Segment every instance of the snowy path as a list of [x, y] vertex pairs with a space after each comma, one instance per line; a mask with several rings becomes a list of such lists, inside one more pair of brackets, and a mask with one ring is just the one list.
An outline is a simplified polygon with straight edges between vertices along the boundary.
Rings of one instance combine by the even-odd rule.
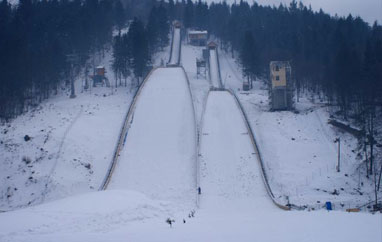
[[211, 209], [217, 208], [226, 210], [227, 208], [234, 207], [238, 209], [253, 210], [259, 207], [262, 209], [274, 209], [273, 205], [266, 192], [262, 179], [259, 165], [241, 111], [238, 107], [234, 98], [228, 91], [211, 91], [208, 97], [203, 121], [202, 134], [200, 148], [200, 168], [201, 172], [200, 185], [202, 189], [202, 195], [200, 199], [200, 207]]
[[169, 65], [179, 65], [180, 58], [179, 57], [180, 53], [181, 39], [180, 32], [180, 28], [175, 28], [173, 34], [173, 39], [171, 51], [170, 56]]
[[215, 49], [211, 49], [210, 52], [209, 62], [210, 72], [210, 77], [212, 86], [216, 88], [222, 88], [220, 77], [218, 61], [218, 57], [217, 52]]
[[195, 128], [193, 106], [185, 74], [182, 68], [158, 68], [152, 74], [143, 88], [131, 118], [131, 124], [123, 150], [122, 150], [108, 189], [126, 189], [139, 191], [152, 198], [176, 202], [186, 205], [195, 205], [196, 146]]

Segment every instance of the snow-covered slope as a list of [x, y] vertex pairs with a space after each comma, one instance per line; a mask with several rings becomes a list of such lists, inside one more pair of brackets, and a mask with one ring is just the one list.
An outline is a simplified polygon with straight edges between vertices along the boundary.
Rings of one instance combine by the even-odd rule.
[[174, 28], [173, 36], [173, 40], [172, 44], [171, 53], [170, 59], [168, 64], [171, 65], [177, 65], [179, 61], [180, 48], [181, 44], [180, 28]]
[[203, 193], [200, 204], [202, 208], [207, 208], [212, 209], [218, 207], [223, 210], [227, 207], [245, 207], [246, 211], [258, 208], [267, 209], [273, 206], [272, 201], [268, 198], [262, 178], [254, 147], [252, 145], [244, 120], [233, 96], [228, 91], [211, 91], [208, 97], [203, 120], [204, 120], [201, 134], [200, 159], [200, 170], [201, 174], [200, 183]]
[[206, 72], [206, 78], [200, 76], [199, 78], [197, 77], [196, 58], [202, 58], [202, 51], [203, 47], [192, 46], [188, 45], [182, 45], [182, 50], [181, 61], [183, 66], [190, 81], [190, 85], [192, 90], [192, 94], [194, 99], [195, 111], [199, 127], [201, 124], [202, 115], [207, 96], [210, 86], [209, 82], [206, 79], [208, 74]]
[[110, 183], [107, 189], [126, 189], [139, 191], [153, 198], [178, 202], [182, 205], [195, 205], [196, 150], [195, 128], [193, 106], [185, 74], [182, 68], [158, 68], [153, 72], [142, 90], [130, 122], [131, 126], [128, 132], [125, 145], [122, 151]]
[[[228, 54], [221, 50], [220, 55], [221, 73], [226, 87], [235, 90], [247, 114], [257, 140], [263, 159], [273, 193], [281, 201], [287, 202], [286, 195], [292, 204], [306, 205], [310, 208], [319, 209], [323, 208], [326, 201], [334, 203], [336, 209], [342, 210], [355, 207], [364, 204], [373, 199], [374, 194], [371, 180], [365, 178], [357, 167], [361, 164], [356, 158], [357, 139], [349, 134], [341, 132], [327, 123], [330, 115], [329, 109], [317, 99], [315, 103], [305, 97], [300, 98], [300, 102], [296, 104], [297, 113], [287, 111], [281, 112], [271, 112], [268, 103], [268, 94], [267, 87], [260, 81], [254, 82], [254, 89], [248, 92], [241, 91], [242, 80], [240, 67]], [[341, 137], [341, 172], [336, 172], [337, 158], [337, 144], [333, 142], [337, 137]]]
[[[5, 242], [37, 241], [41, 242], [114, 241], [168, 241], [211, 241], [234, 242], [270, 241], [297, 242], [303, 241], [356, 242], [373, 242], [382, 240], [382, 214], [375, 214], [317, 211], [313, 212], [285, 211], [276, 209], [267, 198], [254, 160], [248, 136], [245, 132], [243, 121], [233, 99], [223, 92], [214, 92], [208, 100], [204, 121], [201, 148], [205, 164], [202, 170], [202, 184], [201, 207], [189, 215], [176, 207], [193, 208], [194, 202], [190, 194], [195, 194], [194, 180], [190, 146], [195, 146], [193, 119], [191, 113], [192, 106], [184, 77], [181, 68], [168, 69], [158, 69], [158, 74], [148, 82], [137, 104], [125, 146], [120, 159], [116, 185], [123, 190], [109, 190], [79, 195], [40, 205], [6, 213], [0, 213], [0, 241]], [[301, 114], [301, 119], [279, 113], [286, 126], [276, 130], [278, 120], [267, 111], [266, 91], [258, 86], [254, 92], [238, 93], [253, 126], [260, 124], [254, 130], [271, 149], [263, 148], [266, 153], [275, 152], [274, 159], [266, 161], [271, 168], [282, 162], [288, 162], [283, 166], [279, 165], [278, 177], [274, 177], [274, 181], [289, 181], [288, 175], [282, 172], [287, 166], [294, 166], [296, 171], [290, 169], [286, 171], [300, 177], [317, 167], [305, 166], [293, 160], [294, 155], [306, 154], [300, 159], [311, 156], [308, 150], [299, 150], [305, 142], [313, 142], [314, 136], [313, 128], [300, 128], [303, 138], [289, 150], [269, 146], [278, 136], [266, 135], [272, 127], [282, 140], [274, 143], [280, 145], [293, 143], [287, 139], [297, 128], [291, 124], [302, 125], [305, 113]], [[186, 57], [181, 57], [189, 76], [195, 100], [198, 118], [200, 117], [209, 86], [207, 79], [196, 79], [195, 58], [201, 56], [201, 48], [187, 46], [184, 50]], [[240, 88], [240, 78], [235, 79], [239, 70], [231, 58], [221, 65], [228, 87]], [[168, 217], [175, 220], [172, 228], [165, 222]], [[298, 108], [307, 111], [313, 106], [306, 101], [307, 106]], [[276, 156], [281, 151], [289, 153], [284, 156]], [[303, 195], [308, 198], [312, 195], [307, 192]], [[273, 174], [274, 169], [268, 169], [269, 174]], [[325, 158], [316, 163], [325, 163]], [[223, 66], [232, 65], [232, 69]], [[334, 136], [328, 131], [328, 137]], [[288, 156], [288, 160], [280, 159]], [[319, 137], [319, 142], [325, 140]]]
[[[341, 212], [328, 212], [324, 211], [312, 212], [287, 212], [280, 210], [271, 210], [266, 209], [248, 210], [239, 204], [228, 209], [217, 210], [200, 208], [192, 218], [171, 213], [173, 204], [167, 202], [153, 200], [142, 194], [132, 191], [110, 190], [79, 195], [52, 202], [7, 213], [0, 213], [0, 242], [27, 242], [31, 241], [48, 242], [76, 242], [83, 241], [102, 242], [107, 241], [120, 242], [124, 241], [143, 242], [177, 242], [182, 241], [191, 242], [210, 241], [233, 242], [251, 242], [259, 240], [273, 242], [281, 241], [288, 242], [316, 241], [335, 242], [372, 242], [381, 241], [381, 235], [382, 220], [381, 215], [361, 214], [353, 214]], [[175, 222], [172, 228], [164, 221], [169, 217], [174, 218]], [[187, 223], [182, 223], [184, 218]], [[216, 205], [220, 205], [217, 200]]]
[[[10, 123], [0, 127], [1, 132], [0, 141], [0, 210], [8, 210], [23, 206], [36, 204], [40, 202], [98, 189], [104, 177], [112, 156], [113, 151], [123, 119], [133, 94], [128, 88], [120, 87], [117, 91], [102, 87], [98, 87], [84, 93], [77, 93], [77, 98], [73, 99], [61, 94], [40, 104], [38, 108], [18, 117]], [[32, 138], [28, 141], [24, 141], [25, 134]]]

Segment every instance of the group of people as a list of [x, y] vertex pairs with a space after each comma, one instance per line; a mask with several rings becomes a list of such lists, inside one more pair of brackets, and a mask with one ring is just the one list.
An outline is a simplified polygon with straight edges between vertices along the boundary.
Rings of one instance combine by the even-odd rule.
[[[167, 223], [171, 226], [169, 227], [172, 227], [172, 224], [175, 223], [175, 220], [170, 218], [167, 218], [166, 223]], [[195, 216], [195, 210], [193, 210], [189, 213], [188, 217], [191, 218]], [[198, 191], [198, 195], [201, 195], [201, 187], [198, 187], [197, 190]], [[185, 225], [186, 221], [183, 217], [183, 222]]]

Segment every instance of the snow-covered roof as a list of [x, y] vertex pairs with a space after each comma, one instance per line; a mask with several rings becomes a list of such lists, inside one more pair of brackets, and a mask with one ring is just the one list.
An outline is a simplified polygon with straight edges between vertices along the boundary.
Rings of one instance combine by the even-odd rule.
[[194, 30], [190, 30], [189, 29], [188, 34], [206, 34], [209, 32], [207, 31], [200, 31]]

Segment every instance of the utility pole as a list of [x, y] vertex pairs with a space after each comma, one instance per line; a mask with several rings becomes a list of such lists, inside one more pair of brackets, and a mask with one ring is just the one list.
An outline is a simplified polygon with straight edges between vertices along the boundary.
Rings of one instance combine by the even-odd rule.
[[89, 87], [88, 78], [89, 69], [88, 71], [89, 66], [87, 65], [86, 64], [85, 71], [85, 84], [84, 88], [86, 91]]
[[336, 138], [334, 142], [337, 143], [338, 143], [338, 156], [337, 167], [336, 165], [337, 172], [340, 172], [340, 138], [338, 138], [340, 137]]
[[68, 62], [70, 63], [70, 71], [71, 87], [71, 91], [70, 98], [72, 99], [76, 97], [75, 93], [74, 78], [74, 65], [77, 64], [78, 64], [79, 58], [78, 54], [77, 54], [73, 52], [72, 54], [68, 54], [66, 55], [67, 61]]

